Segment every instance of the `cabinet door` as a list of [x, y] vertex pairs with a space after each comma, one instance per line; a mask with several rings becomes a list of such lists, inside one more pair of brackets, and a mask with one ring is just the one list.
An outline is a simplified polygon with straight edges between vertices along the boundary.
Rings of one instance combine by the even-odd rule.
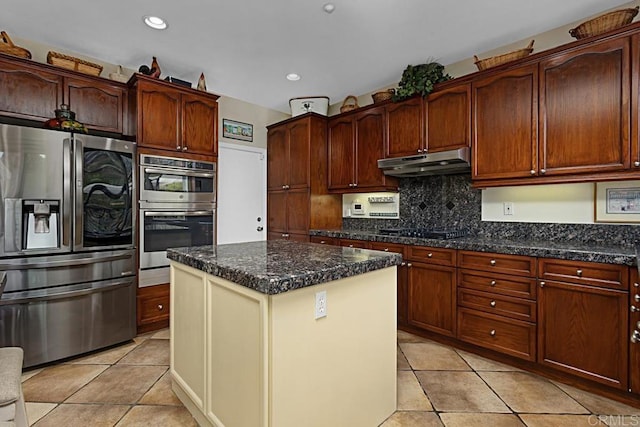
[[304, 119], [290, 124], [287, 126], [289, 141], [289, 155], [288, 170], [289, 176], [287, 184], [291, 189], [300, 188], [306, 188], [310, 186], [309, 177], [310, 153], [310, 129], [309, 118]]
[[624, 170], [630, 168], [630, 57], [630, 38], [623, 38], [590, 45], [578, 50], [553, 56], [540, 62], [540, 173], [544, 175]]
[[473, 135], [472, 176], [474, 180], [481, 179], [525, 177], [537, 174], [537, 162], [538, 84], [537, 63], [504, 72], [477, 81], [472, 84], [473, 114]]
[[297, 189], [295, 190], [287, 190], [287, 229], [289, 233], [293, 233], [302, 234], [308, 236], [309, 226], [309, 189]]
[[60, 75], [2, 59], [0, 65], [0, 115], [32, 120], [44, 121], [55, 116], [54, 110], [58, 109], [63, 99], [63, 79]]
[[628, 319], [628, 292], [553, 281], [541, 281], [538, 296], [538, 363], [601, 383], [622, 389], [627, 389]]
[[398, 103], [391, 103], [386, 105], [387, 119], [387, 130], [388, 134], [387, 143], [386, 157], [399, 157], [421, 153], [424, 147], [424, 121], [423, 98], [417, 97]]
[[191, 94], [182, 94], [181, 98], [182, 118], [181, 126], [182, 132], [182, 151], [212, 156], [217, 156], [217, 102], [204, 97]]
[[288, 173], [289, 155], [286, 125], [268, 129], [267, 144], [267, 184], [268, 190], [275, 190], [284, 189], [288, 179]]
[[444, 151], [464, 147], [470, 147], [471, 143], [471, 86], [469, 82], [464, 84], [433, 93], [428, 97], [425, 103], [426, 115], [426, 151], [431, 152]]
[[180, 140], [181, 95], [179, 91], [163, 87], [159, 87], [141, 80], [138, 85], [138, 146], [182, 151]]
[[408, 263], [408, 324], [448, 336], [455, 336], [456, 328], [456, 278], [455, 268], [412, 262]]
[[340, 118], [329, 121], [328, 126], [328, 188], [331, 190], [347, 189], [352, 188], [355, 181], [355, 173], [354, 168], [355, 158], [354, 139], [355, 135], [354, 128], [354, 124], [351, 116], [344, 118]]
[[123, 88], [94, 79], [85, 79], [78, 77], [66, 77], [64, 86], [65, 94], [65, 101], [76, 114], [76, 119], [89, 128], [122, 134], [123, 132], [124, 102], [127, 94]]
[[267, 198], [267, 229], [269, 233], [287, 233], [287, 194], [286, 190], [279, 190], [277, 191], [269, 191]]
[[[636, 310], [629, 315], [629, 335], [632, 340], [629, 346], [629, 389], [634, 393], [640, 393], [640, 339], [631, 337], [636, 330], [640, 333], [640, 312]], [[637, 308], [640, 304], [634, 300], [636, 297], [640, 298], [640, 279], [638, 276], [638, 269], [636, 268], [631, 269], [630, 305], [634, 306]]]
[[385, 176], [377, 164], [377, 160], [384, 157], [384, 141], [385, 137], [384, 108], [374, 108], [355, 116], [356, 132], [355, 142], [356, 146], [355, 163], [356, 175], [355, 187], [365, 190], [372, 187], [379, 187], [385, 184]]

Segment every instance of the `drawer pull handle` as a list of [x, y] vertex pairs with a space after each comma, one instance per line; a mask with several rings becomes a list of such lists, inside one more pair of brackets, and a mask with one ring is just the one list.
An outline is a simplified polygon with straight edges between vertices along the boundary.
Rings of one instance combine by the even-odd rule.
[[496, 301], [491, 301], [490, 304], [491, 307], [496, 307]]
[[428, 258], [432, 258], [433, 257], [433, 253], [428, 253], [427, 256]]
[[583, 271], [580, 269], [579, 268], [576, 272], [576, 273], [578, 277], [582, 277]]
[[162, 304], [158, 304], [157, 308], [158, 308], [159, 311], [162, 311], [164, 307]]
[[491, 280], [490, 284], [491, 286], [495, 286], [496, 284], [496, 280]]
[[494, 337], [496, 334], [496, 330], [494, 329], [495, 330], [491, 330], [489, 334], [490, 334], [490, 336]]
[[493, 266], [497, 265], [496, 264], [496, 260], [495, 259], [491, 259], [493, 260], [490, 260], [490, 264]]

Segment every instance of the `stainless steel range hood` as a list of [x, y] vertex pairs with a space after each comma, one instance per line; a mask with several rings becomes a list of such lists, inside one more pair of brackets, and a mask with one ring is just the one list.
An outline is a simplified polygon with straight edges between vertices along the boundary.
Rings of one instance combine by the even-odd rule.
[[396, 158], [382, 159], [378, 160], [378, 167], [383, 170], [383, 174], [387, 175], [401, 177], [414, 177], [432, 175], [437, 175], [458, 174], [470, 172], [470, 155], [468, 146], [461, 149]]

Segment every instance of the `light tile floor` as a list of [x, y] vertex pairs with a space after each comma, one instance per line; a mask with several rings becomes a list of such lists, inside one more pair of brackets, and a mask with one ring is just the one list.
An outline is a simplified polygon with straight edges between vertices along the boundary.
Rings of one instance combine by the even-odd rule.
[[[435, 426], [458, 427], [489, 426], [503, 427], [606, 426], [640, 426], [640, 408], [635, 408], [468, 353], [403, 332], [398, 330], [398, 387], [397, 410], [380, 427], [426, 427]], [[83, 427], [89, 426], [120, 427], [143, 426], [186, 427], [198, 425], [172, 392], [169, 372], [169, 330], [158, 332], [139, 336], [132, 342], [108, 350], [23, 373], [23, 387], [30, 424], [38, 427], [49, 426]]]

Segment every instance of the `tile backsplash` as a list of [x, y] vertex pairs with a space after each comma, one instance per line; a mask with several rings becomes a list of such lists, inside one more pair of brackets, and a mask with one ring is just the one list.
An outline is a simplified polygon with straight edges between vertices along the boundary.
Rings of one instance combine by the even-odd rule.
[[481, 221], [482, 191], [471, 187], [471, 179], [469, 175], [451, 175], [447, 176], [434, 176], [400, 179], [400, 219], [394, 220], [343, 218], [343, 230], [369, 230], [394, 227], [453, 228], [466, 228], [473, 235], [494, 239], [540, 240], [581, 242], [607, 246], [615, 245], [634, 246], [636, 242], [640, 242], [640, 225], [535, 223]]

